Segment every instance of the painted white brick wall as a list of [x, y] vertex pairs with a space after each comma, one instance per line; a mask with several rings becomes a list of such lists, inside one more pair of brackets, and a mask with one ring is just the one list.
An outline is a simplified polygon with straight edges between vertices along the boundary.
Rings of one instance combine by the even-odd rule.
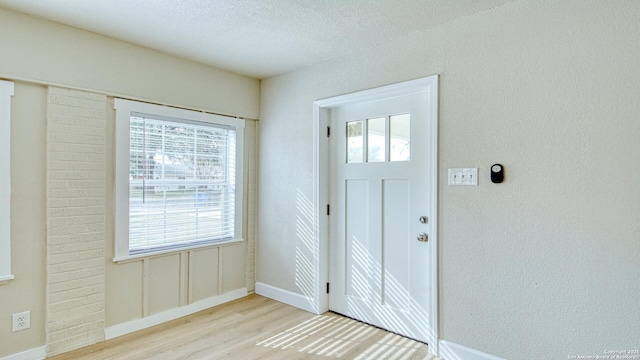
[[105, 232], [106, 160], [106, 96], [98, 94], [50, 86], [48, 95], [47, 118], [47, 316], [46, 333], [49, 357], [55, 355], [99, 342], [104, 340], [105, 314]]
[[257, 143], [258, 121], [247, 120], [245, 130], [246, 156], [248, 160], [247, 173], [245, 178], [248, 184], [245, 196], [247, 199], [247, 232], [246, 236], [247, 240], [246, 277], [246, 287], [249, 292], [255, 292], [256, 272], [255, 274], [256, 262], [255, 254], [256, 246], [257, 200]]

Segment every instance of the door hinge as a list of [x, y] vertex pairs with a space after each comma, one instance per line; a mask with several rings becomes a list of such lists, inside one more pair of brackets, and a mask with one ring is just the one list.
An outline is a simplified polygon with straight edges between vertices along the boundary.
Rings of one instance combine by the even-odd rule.
[[328, 203], [326, 209], [327, 216], [331, 215], [330, 214], [330, 206]]
[[330, 283], [326, 283], [326, 293], [329, 294], [330, 292]]
[[330, 126], [327, 126], [327, 137], [330, 137], [331, 133], [330, 128]]

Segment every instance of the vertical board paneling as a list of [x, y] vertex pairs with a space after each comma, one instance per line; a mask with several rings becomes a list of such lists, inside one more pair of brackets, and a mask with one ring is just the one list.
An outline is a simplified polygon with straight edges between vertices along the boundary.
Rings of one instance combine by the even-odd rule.
[[179, 305], [184, 306], [188, 304], [188, 296], [190, 284], [190, 262], [191, 252], [180, 252], [180, 278], [179, 301]]
[[219, 267], [218, 256], [219, 248], [209, 248], [192, 251], [190, 257], [190, 278], [191, 282], [189, 299], [190, 303], [218, 295], [218, 285]]
[[149, 315], [154, 314], [166, 310], [179, 307], [179, 303], [180, 297], [179, 293], [180, 287], [180, 257], [178, 253], [174, 255], [149, 259]]
[[245, 261], [246, 242], [245, 242], [219, 247], [220, 254], [221, 264], [220, 272], [221, 276], [222, 293], [245, 287], [246, 281], [245, 270], [246, 272]]
[[108, 273], [111, 275], [106, 277], [106, 327], [140, 318], [143, 317], [143, 290], [144, 286], [143, 276], [144, 270], [143, 261], [136, 261], [136, 262], [117, 264], [108, 264]]

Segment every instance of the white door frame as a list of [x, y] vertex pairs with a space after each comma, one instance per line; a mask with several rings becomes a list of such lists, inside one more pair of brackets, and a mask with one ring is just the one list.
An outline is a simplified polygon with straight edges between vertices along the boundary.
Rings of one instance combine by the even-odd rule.
[[432, 335], [428, 342], [431, 354], [438, 355], [438, 264], [437, 260], [438, 238], [438, 197], [437, 171], [438, 167], [438, 75], [432, 76], [358, 92], [314, 101], [314, 154], [313, 201], [318, 221], [314, 229], [314, 236], [318, 242], [318, 250], [316, 267], [320, 285], [315, 302], [319, 313], [323, 313], [329, 310], [329, 297], [326, 291], [326, 285], [329, 281], [329, 216], [327, 216], [327, 206], [330, 202], [329, 198], [330, 180], [330, 163], [329, 138], [327, 134], [330, 121], [329, 112], [330, 108], [383, 98], [387, 98], [425, 92], [429, 92], [432, 105], [430, 130], [431, 158], [433, 169], [429, 178], [433, 200], [430, 211], [431, 216], [429, 220], [433, 225], [433, 231], [429, 236], [429, 241], [433, 243], [430, 259], [432, 292], [429, 313], [431, 321], [429, 331]]

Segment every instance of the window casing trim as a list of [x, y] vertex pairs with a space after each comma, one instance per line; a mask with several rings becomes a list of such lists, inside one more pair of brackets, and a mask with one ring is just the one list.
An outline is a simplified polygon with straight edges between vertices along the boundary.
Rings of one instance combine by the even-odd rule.
[[14, 279], [11, 268], [11, 229], [10, 224], [11, 190], [10, 162], [11, 152], [10, 132], [11, 128], [11, 98], [14, 94], [14, 83], [0, 80], [0, 284], [4, 284], [10, 280]]
[[[244, 135], [245, 120], [241, 119], [177, 108], [116, 98], [114, 102], [116, 113], [115, 151], [115, 229], [114, 262], [121, 262], [170, 253], [177, 253], [195, 248], [212, 247], [243, 241], [244, 187], [243, 183]], [[224, 241], [188, 245], [167, 249], [161, 249], [140, 254], [130, 254], [129, 239], [129, 160], [130, 139], [129, 134], [131, 115], [135, 116], [142, 114], [148, 114], [157, 119], [179, 119], [187, 123], [207, 123], [220, 127], [235, 128], [236, 134], [235, 189], [235, 215], [234, 228], [235, 238]]]
[[116, 263], [124, 263], [133, 261], [137, 261], [143, 259], [147, 259], [164, 256], [164, 255], [184, 252], [188, 252], [193, 250], [209, 248], [215, 248], [241, 242], [244, 240], [242, 239], [232, 239], [234, 240], [216, 242], [212, 243], [201, 244], [189, 246], [184, 246], [177, 249], [168, 249], [145, 253], [139, 254], [129, 255], [122, 257], [115, 257], [111, 260]]

